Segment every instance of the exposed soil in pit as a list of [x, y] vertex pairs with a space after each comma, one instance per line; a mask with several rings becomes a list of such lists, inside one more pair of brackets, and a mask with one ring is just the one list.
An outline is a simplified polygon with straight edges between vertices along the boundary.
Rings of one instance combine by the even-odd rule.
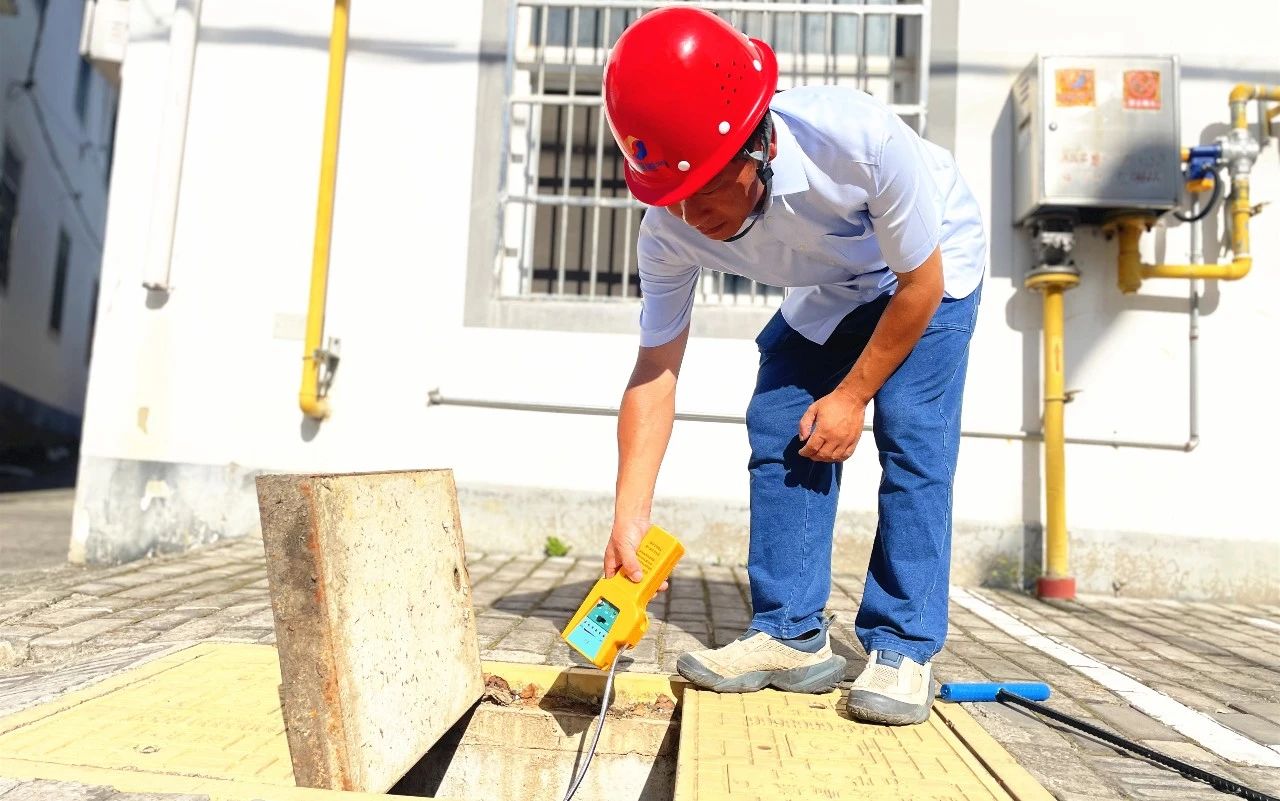
[[[536, 707], [548, 712], [565, 712], [596, 717], [599, 713], [599, 699], [595, 700], [558, 695], [546, 695], [543, 689], [532, 683], [513, 688], [505, 678], [491, 674], [484, 674], [484, 692], [480, 702], [499, 706]], [[669, 721], [678, 718], [675, 701], [666, 694], [659, 694], [653, 702], [639, 702], [621, 705], [611, 704], [606, 714], [607, 718], [640, 718]]]

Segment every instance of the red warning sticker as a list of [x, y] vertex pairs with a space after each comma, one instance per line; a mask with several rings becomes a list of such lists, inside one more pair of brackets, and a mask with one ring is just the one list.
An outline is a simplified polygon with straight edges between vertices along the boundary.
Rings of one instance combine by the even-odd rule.
[[1160, 110], [1162, 105], [1160, 76], [1160, 72], [1152, 70], [1130, 70], [1124, 72], [1123, 79], [1124, 86], [1123, 97], [1123, 105], [1126, 109], [1149, 110]]
[[1056, 95], [1056, 105], [1060, 107], [1081, 106], [1095, 106], [1095, 86], [1094, 71], [1090, 69], [1072, 69], [1059, 69], [1055, 71]]

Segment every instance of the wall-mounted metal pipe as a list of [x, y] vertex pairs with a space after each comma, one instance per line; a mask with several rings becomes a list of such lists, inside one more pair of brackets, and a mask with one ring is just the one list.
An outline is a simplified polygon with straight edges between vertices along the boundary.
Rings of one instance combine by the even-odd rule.
[[1247, 175], [1233, 179], [1232, 224], [1232, 245], [1234, 258], [1230, 262], [1218, 264], [1147, 264], [1140, 260], [1139, 242], [1143, 233], [1151, 228], [1155, 218], [1148, 214], [1140, 213], [1117, 216], [1107, 227], [1115, 232], [1119, 242], [1118, 259], [1117, 286], [1124, 294], [1132, 294], [1140, 288], [1143, 280], [1153, 278], [1240, 280], [1251, 271], [1252, 261], [1249, 249], [1249, 220], [1252, 212], [1249, 203], [1249, 183]]
[[[1189, 283], [1189, 321], [1188, 333], [1189, 385], [1188, 430], [1187, 451], [1193, 450], [1199, 443], [1198, 423], [1199, 389], [1198, 351], [1200, 294], [1201, 285], [1199, 279], [1192, 279]], [[1199, 222], [1193, 222], [1189, 232], [1189, 258], [1192, 264], [1199, 264], [1203, 262], [1203, 253]], [[1199, 211], [1199, 201], [1193, 198], [1189, 215], [1194, 219]]]
[[329, 413], [329, 404], [322, 394], [326, 383], [321, 380], [321, 372], [332, 368], [332, 354], [322, 347], [337, 169], [338, 146], [349, 26], [349, 0], [335, 0], [329, 47], [329, 64], [315, 232], [299, 404], [304, 414], [316, 419], [325, 419]]
[[[1249, 222], [1255, 211], [1251, 206], [1249, 175], [1260, 146], [1248, 133], [1247, 107], [1248, 101], [1280, 101], [1280, 87], [1240, 84], [1231, 89], [1229, 100], [1233, 130], [1229, 136], [1219, 140], [1223, 159], [1231, 175], [1232, 190], [1231, 209], [1233, 261], [1219, 264], [1147, 264], [1140, 261], [1138, 246], [1141, 235], [1153, 225], [1154, 217], [1144, 212], [1117, 216], [1107, 227], [1108, 231], [1115, 231], [1119, 240], [1118, 271], [1117, 283], [1122, 292], [1129, 294], [1137, 291], [1145, 278], [1240, 280], [1250, 272], [1252, 265], [1250, 249]], [[1270, 120], [1276, 116], [1277, 110], [1259, 108], [1259, 118], [1264, 137], [1268, 135]], [[1184, 161], [1190, 158], [1191, 150], [1184, 148], [1181, 155]]]
[[[1043, 287], [1043, 352], [1044, 394], [1043, 401], [1045, 516], [1045, 556], [1044, 575], [1037, 582], [1037, 595], [1073, 599], [1075, 592], [1069, 569], [1069, 541], [1066, 523], [1066, 479], [1064, 433], [1064, 406], [1066, 402], [1063, 344], [1064, 334], [1064, 285], [1054, 283]], [[1057, 585], [1054, 590], [1046, 592], [1045, 583]]]
[[166, 292], [170, 290], [171, 265], [176, 226], [196, 52], [199, 37], [202, 0], [177, 0], [170, 26], [168, 71], [159, 128], [151, 212], [142, 283], [148, 290]]
[[1280, 101], [1280, 86], [1272, 86], [1252, 84], [1237, 84], [1232, 89], [1229, 95], [1229, 102], [1232, 113], [1232, 123], [1235, 128], [1247, 128], [1246, 107], [1248, 102], [1252, 100], [1259, 100]]
[[1069, 540], [1066, 518], [1066, 486], [1064, 408], [1069, 399], [1065, 389], [1064, 331], [1065, 327], [1064, 292], [1078, 285], [1080, 278], [1073, 266], [1068, 265], [1045, 265], [1029, 274], [1024, 282], [1025, 288], [1040, 292], [1043, 297], [1043, 421], [1043, 443], [1045, 518], [1045, 561], [1043, 574], [1036, 579], [1036, 595], [1041, 598], [1074, 599], [1076, 592], [1075, 581], [1069, 570]]
[[[427, 406], [443, 405], [515, 411], [616, 417], [619, 412], [618, 407], [544, 403], [446, 396], [438, 389], [428, 392]], [[1184, 442], [1170, 442], [1088, 437], [1064, 437], [1065, 444], [1108, 447], [1177, 451], [1190, 451], [1194, 446]], [[962, 438], [1031, 442], [1043, 440], [1043, 433], [1038, 431], [993, 431], [970, 429], [961, 429]], [[677, 412], [675, 419], [685, 421], [736, 424], [746, 424], [743, 415]], [[865, 425], [863, 431], [871, 431], [871, 425]]]

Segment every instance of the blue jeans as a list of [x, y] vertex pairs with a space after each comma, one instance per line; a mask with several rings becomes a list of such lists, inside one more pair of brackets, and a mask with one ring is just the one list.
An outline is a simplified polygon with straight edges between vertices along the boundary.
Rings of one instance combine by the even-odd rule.
[[[982, 287], [963, 299], [944, 299], [916, 346], [874, 397], [873, 431], [883, 473], [879, 491], [879, 518], [861, 604], [855, 623], [856, 634], [866, 650], [894, 650], [922, 663], [939, 652], [946, 638], [952, 517], [952, 490], [959, 444], [961, 406], [969, 348]], [[748, 568], [754, 614], [752, 628], [779, 638], [792, 638], [824, 625], [823, 611], [830, 594], [833, 531], [843, 464], [815, 462], [799, 455], [798, 422], [809, 405], [838, 386], [862, 352], [890, 299], [886, 295], [849, 313], [824, 345], [818, 345], [794, 331], [777, 312], [756, 339], [760, 354], [759, 374], [746, 416], [750, 448], [751, 530]], [[858, 445], [868, 447], [865, 435]]]

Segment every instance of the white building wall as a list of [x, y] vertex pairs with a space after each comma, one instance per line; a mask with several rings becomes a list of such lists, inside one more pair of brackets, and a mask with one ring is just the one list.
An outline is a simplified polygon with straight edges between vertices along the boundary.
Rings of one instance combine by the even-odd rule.
[[[136, 3], [125, 78], [97, 348], [92, 373], [72, 555], [100, 562], [257, 530], [251, 475], [260, 470], [347, 471], [441, 466], [455, 469], [472, 548], [534, 549], [551, 532], [593, 556], [607, 537], [616, 459], [612, 418], [427, 405], [427, 395], [610, 406], [617, 404], [634, 358], [636, 336], [463, 326], [470, 226], [493, 206], [471, 193], [480, 62], [482, 3], [459, 4], [449, 16], [409, 1], [353, 4], [326, 330], [343, 342], [328, 422], [305, 422], [296, 402], [313, 230], [327, 56], [328, 9], [259, 0], [206, 4], [196, 67], [173, 268], [173, 291], [162, 304], [140, 287], [166, 51], [166, 14]], [[1262, 365], [1272, 333], [1279, 239], [1271, 211], [1254, 222], [1255, 273], [1240, 283], [1207, 286], [1202, 318], [1202, 445], [1192, 453], [1069, 446], [1069, 512], [1078, 575], [1085, 589], [1275, 598], [1280, 580], [1280, 542], [1264, 486], [1274, 474], [1262, 455], [1280, 442], [1265, 422], [1276, 380]], [[1009, 225], [1011, 132], [1007, 99], [1014, 77], [1037, 52], [1172, 52], [1183, 56], [1183, 140], [1189, 144], [1221, 131], [1231, 84], [1278, 81], [1266, 25], [1247, 26], [1223, 15], [1190, 25], [1157, 0], [1136, 3], [1121, 21], [1110, 2], [1086, 0], [1068, 9], [1038, 0], [1010, 14], [998, 4], [965, 4], [958, 12], [954, 146], [963, 172], [987, 212], [993, 257], [970, 368], [964, 427], [992, 431], [1036, 430], [1039, 418], [1039, 297], [1020, 289], [1030, 247]], [[1068, 386], [1082, 391], [1068, 410], [1069, 435], [1179, 441], [1186, 438], [1186, 284], [1150, 281], [1138, 297], [1123, 298], [1114, 287], [1114, 247], [1085, 228], [1077, 251], [1085, 279], [1068, 297]], [[1040, 545], [1039, 446], [1014, 440], [965, 439], [956, 491], [956, 580], [1016, 583], [1035, 573]], [[746, 548], [746, 440], [738, 425], [679, 422], [659, 481], [657, 519], [685, 538], [693, 558], [741, 559]], [[750, 339], [693, 338], [677, 398], [682, 411], [742, 414], [750, 394], [756, 357]], [[843, 567], [862, 570], [873, 527], [878, 465], [869, 435], [845, 471], [838, 548]], [[1254, 172], [1254, 202], [1280, 197], [1280, 172], [1273, 144]], [[1178, 229], [1160, 237], [1167, 259], [1184, 260], [1186, 236]], [[1241, 18], [1275, 13], [1271, 0], [1236, 0]]]
[[[25, 404], [35, 403], [41, 409], [30, 413], [74, 427], [84, 407], [93, 292], [99, 272], [106, 207], [108, 150], [117, 93], [98, 73], [91, 73], [86, 115], [82, 123], [75, 110], [82, 3], [49, 2], [30, 89], [24, 88], [36, 35], [38, 14], [34, 0], [18, 0], [18, 14], [0, 19], [0, 135], [12, 143], [24, 162], [11, 248], [10, 279], [7, 291], [0, 291], [0, 388], [23, 395]], [[49, 325], [60, 229], [71, 238], [61, 333], [53, 333]], [[33, 95], [44, 111], [49, 141], [44, 136], [34, 109]], [[55, 167], [55, 153], [71, 186], [69, 190]]]

